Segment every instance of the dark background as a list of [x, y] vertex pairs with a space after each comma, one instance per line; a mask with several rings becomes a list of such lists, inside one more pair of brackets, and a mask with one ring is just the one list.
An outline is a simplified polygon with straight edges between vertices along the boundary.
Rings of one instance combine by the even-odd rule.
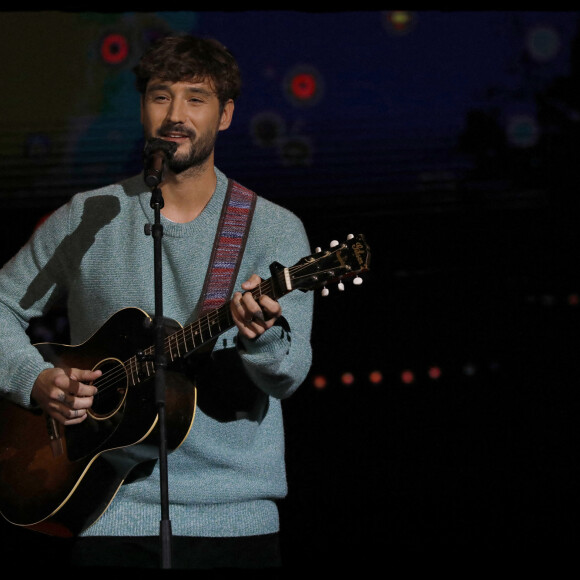
[[[5, 85], [0, 138], [3, 263], [25, 242], [37, 221], [74, 194], [140, 171], [139, 107], [131, 70], [143, 47], [159, 34], [176, 29], [219, 38], [240, 61], [244, 84], [232, 127], [218, 142], [217, 166], [255, 191], [295, 211], [304, 221], [314, 249], [353, 232], [365, 234], [372, 251], [371, 269], [362, 286], [316, 298], [313, 338], [314, 362], [310, 378], [285, 405], [290, 493], [281, 506], [284, 547], [291, 566], [336, 567], [427, 563], [441, 556], [446, 563], [488, 563], [507, 555], [519, 566], [541, 556], [559, 562], [575, 553], [578, 541], [578, 255], [578, 150], [580, 110], [579, 12], [389, 12], [50, 12], [0, 13], [0, 31]], [[314, 387], [315, 377], [325, 377], [325, 388]], [[352, 384], [341, 380], [346, 371], [354, 377]], [[381, 373], [379, 382], [369, 380], [372, 371]]]

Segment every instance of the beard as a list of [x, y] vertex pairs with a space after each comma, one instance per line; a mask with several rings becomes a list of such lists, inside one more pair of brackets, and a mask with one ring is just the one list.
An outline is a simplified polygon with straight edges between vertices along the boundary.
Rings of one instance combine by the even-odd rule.
[[[170, 160], [167, 161], [167, 167], [173, 174], [179, 174], [189, 170], [195, 171], [202, 167], [210, 157], [214, 149], [217, 138], [218, 132], [210, 130], [196, 138], [195, 132], [181, 128], [179, 132], [187, 135], [190, 140], [190, 146], [189, 151], [182, 153], [177, 151]], [[173, 127], [163, 126], [159, 132], [161, 136], [168, 134], [174, 131]]]

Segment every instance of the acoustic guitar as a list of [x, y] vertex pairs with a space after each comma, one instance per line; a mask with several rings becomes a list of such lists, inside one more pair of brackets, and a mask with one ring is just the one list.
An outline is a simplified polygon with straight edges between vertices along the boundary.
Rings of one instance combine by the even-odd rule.
[[[159, 447], [159, 420], [155, 394], [153, 319], [139, 308], [125, 308], [112, 315], [97, 332], [84, 343], [72, 346], [53, 343], [41, 343], [35, 345], [47, 361], [66, 370], [71, 368], [100, 369], [103, 373], [93, 384], [98, 388], [87, 417], [82, 423], [65, 427], [42, 412], [24, 408], [0, 398], [0, 512], [8, 522], [53, 536], [66, 537], [77, 535], [94, 523], [107, 509], [119, 489], [135, 468], [157, 459]], [[210, 351], [218, 336], [234, 326], [227, 302], [184, 327], [168, 319], [165, 324], [164, 355], [169, 364], [165, 373], [165, 406], [166, 446], [169, 454], [181, 445], [191, 431], [196, 409], [196, 386], [184, 373], [172, 370], [172, 365], [190, 354]], [[319, 250], [288, 268], [274, 262], [270, 268], [272, 277], [251, 291], [255, 299], [264, 294], [277, 300], [295, 289], [307, 291], [326, 286], [350, 278], [359, 283], [361, 274], [369, 269], [370, 251], [363, 235], [358, 234], [341, 243], [334, 242], [328, 250]]]

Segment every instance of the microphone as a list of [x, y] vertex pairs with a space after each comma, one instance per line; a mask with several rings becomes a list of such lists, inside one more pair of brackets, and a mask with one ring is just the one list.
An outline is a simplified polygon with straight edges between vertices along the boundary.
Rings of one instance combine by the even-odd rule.
[[165, 161], [171, 160], [177, 148], [177, 143], [157, 138], [148, 140], [145, 146], [143, 155], [145, 167], [144, 176], [145, 182], [149, 188], [153, 188], [158, 186], [162, 182], [164, 165]]

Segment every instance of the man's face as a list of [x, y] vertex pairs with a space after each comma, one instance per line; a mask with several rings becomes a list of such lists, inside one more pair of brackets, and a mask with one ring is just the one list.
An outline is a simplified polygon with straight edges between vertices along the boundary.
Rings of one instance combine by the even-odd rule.
[[167, 164], [168, 169], [174, 173], [180, 173], [192, 167], [198, 167], [209, 159], [213, 162], [213, 151], [218, 132], [228, 128], [231, 122], [234, 105], [232, 100], [227, 102], [221, 114], [218, 98], [211, 85], [205, 81], [180, 81], [175, 83], [154, 78], [150, 80], [142, 100], [141, 117], [146, 139], [159, 138], [177, 143], [178, 147], [172, 159]]

